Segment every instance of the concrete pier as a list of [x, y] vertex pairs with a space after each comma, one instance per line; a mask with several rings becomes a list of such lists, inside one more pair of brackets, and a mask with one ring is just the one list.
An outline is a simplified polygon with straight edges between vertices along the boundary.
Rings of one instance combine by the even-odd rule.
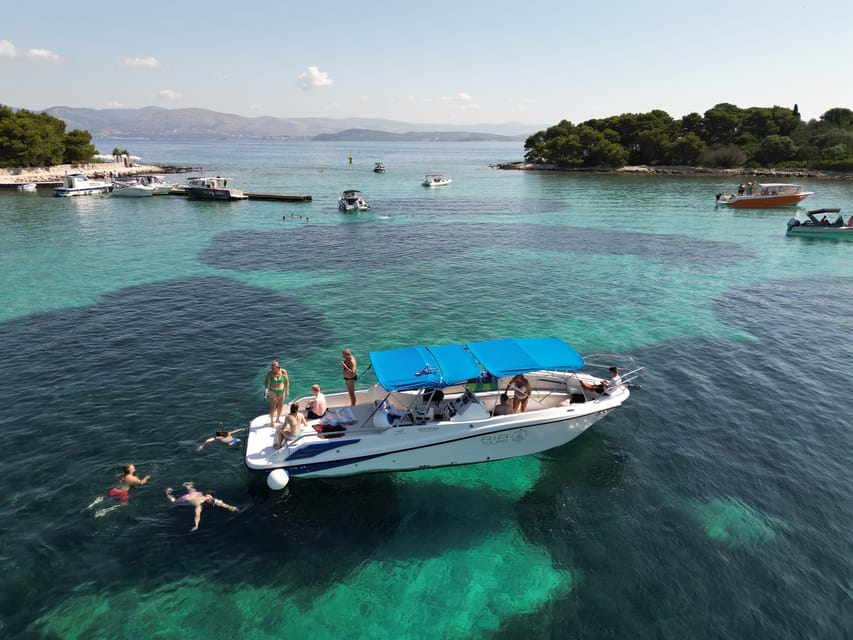
[[[312, 201], [312, 196], [307, 194], [284, 194], [262, 193], [258, 193], [243, 191], [244, 195], [250, 200], [282, 201], [287, 202], [308, 202]], [[186, 196], [186, 191], [179, 186], [171, 190], [169, 195], [180, 196]]]

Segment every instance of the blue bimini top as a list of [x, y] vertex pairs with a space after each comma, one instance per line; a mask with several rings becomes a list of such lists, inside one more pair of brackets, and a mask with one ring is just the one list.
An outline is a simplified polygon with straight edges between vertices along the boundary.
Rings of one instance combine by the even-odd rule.
[[425, 388], [441, 388], [464, 382], [479, 377], [481, 370], [471, 355], [462, 345], [431, 346], [433, 347], [416, 346], [368, 353], [379, 384], [388, 391], [398, 391]]
[[370, 360], [380, 385], [388, 391], [440, 388], [462, 383], [478, 378], [484, 369], [497, 378], [542, 370], [575, 371], [582, 369], [585, 363], [583, 357], [565, 341], [555, 337], [506, 339], [467, 343], [467, 345], [415, 346], [383, 351], [369, 352]]
[[497, 377], [502, 377], [542, 370], [576, 371], [582, 369], [585, 363], [582, 356], [566, 342], [556, 337], [549, 338], [537, 338], [505, 339], [468, 343], [467, 348], [485, 369]]

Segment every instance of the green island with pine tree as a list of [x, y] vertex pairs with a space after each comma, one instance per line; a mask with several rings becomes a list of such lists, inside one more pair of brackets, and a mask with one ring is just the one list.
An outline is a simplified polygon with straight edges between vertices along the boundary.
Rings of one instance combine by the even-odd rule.
[[576, 170], [618, 170], [629, 166], [698, 168], [721, 171], [745, 170], [811, 171], [820, 174], [853, 174], [853, 111], [846, 108], [832, 108], [815, 120], [803, 121], [796, 105], [791, 109], [777, 106], [741, 108], [722, 102], [701, 115], [694, 112], [676, 120], [662, 110], [592, 119], [576, 125], [566, 120], [528, 137], [525, 143], [525, 162], [501, 166], [505, 168]]

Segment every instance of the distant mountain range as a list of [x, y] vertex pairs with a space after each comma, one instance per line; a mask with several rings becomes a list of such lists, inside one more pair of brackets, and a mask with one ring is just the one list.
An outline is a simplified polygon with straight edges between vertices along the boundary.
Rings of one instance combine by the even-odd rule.
[[168, 109], [152, 106], [136, 109], [96, 109], [63, 107], [59, 106], [43, 110], [49, 114], [66, 122], [68, 130], [79, 129], [89, 131], [94, 138], [134, 138], [157, 139], [165, 138], [202, 139], [299, 139], [375, 141], [399, 140], [406, 141], [443, 141], [524, 140], [532, 134], [547, 127], [512, 123], [462, 126], [448, 125], [422, 125], [382, 119], [358, 118], [337, 119], [327, 118], [279, 118], [267, 116], [251, 118], [196, 108]]

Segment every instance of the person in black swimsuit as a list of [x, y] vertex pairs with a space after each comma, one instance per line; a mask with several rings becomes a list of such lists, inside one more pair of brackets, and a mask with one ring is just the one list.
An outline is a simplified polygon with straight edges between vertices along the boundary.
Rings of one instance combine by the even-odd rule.
[[357, 364], [356, 360], [349, 349], [342, 349], [342, 359], [341, 364], [343, 376], [352, 406], [356, 406], [355, 384], [357, 377]]

